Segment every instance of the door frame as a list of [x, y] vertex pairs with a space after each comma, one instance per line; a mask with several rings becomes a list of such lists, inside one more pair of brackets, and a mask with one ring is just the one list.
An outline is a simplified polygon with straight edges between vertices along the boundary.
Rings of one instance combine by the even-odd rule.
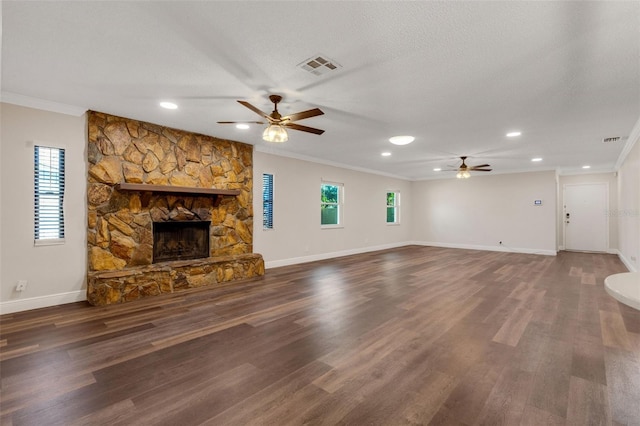
[[568, 251], [566, 233], [566, 188], [574, 186], [604, 186], [605, 192], [605, 208], [603, 213], [605, 216], [605, 242], [606, 246], [603, 253], [610, 253], [610, 237], [609, 233], [610, 225], [610, 218], [608, 212], [610, 212], [609, 182], [585, 182], [581, 183], [567, 183], [563, 184], [561, 217], [563, 240], [563, 249]]

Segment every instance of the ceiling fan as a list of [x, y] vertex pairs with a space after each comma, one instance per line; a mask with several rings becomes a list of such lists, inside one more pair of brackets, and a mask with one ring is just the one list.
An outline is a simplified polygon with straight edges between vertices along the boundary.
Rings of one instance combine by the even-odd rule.
[[457, 171], [456, 177], [461, 179], [465, 179], [470, 177], [470, 171], [482, 171], [487, 172], [492, 171], [489, 164], [483, 164], [474, 166], [470, 166], [466, 165], [465, 161], [467, 158], [467, 156], [461, 156], [460, 158], [462, 161], [461, 165], [456, 168], [448, 169], [448, 171]]
[[[269, 98], [274, 105], [274, 109], [271, 114], [267, 114], [249, 103], [245, 101], [238, 100], [237, 102], [264, 118], [268, 121], [268, 125], [263, 134], [263, 140], [270, 142], [285, 142], [289, 139], [286, 129], [296, 130], [320, 135], [324, 133], [324, 130], [314, 128], [297, 124], [293, 122], [325, 114], [318, 108], [283, 116], [279, 113], [277, 108], [278, 104], [283, 98], [278, 95], [270, 95]], [[265, 124], [264, 122], [256, 121], [244, 121], [240, 122], [234, 121], [218, 121], [219, 124], [242, 124], [246, 123]]]

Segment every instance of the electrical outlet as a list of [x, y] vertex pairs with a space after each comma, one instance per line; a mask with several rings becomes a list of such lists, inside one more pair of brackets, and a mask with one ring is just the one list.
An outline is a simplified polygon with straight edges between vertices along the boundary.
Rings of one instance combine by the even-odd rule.
[[25, 280], [19, 280], [16, 286], [16, 290], [17, 292], [21, 292], [25, 290], [27, 286], [27, 281]]

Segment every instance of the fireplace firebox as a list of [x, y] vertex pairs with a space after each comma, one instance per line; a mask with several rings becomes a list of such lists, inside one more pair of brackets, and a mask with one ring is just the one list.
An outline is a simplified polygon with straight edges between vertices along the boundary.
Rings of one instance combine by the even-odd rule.
[[210, 221], [169, 221], [165, 222], [153, 222], [153, 263], [176, 260], [184, 260], [191, 259], [206, 258], [210, 256], [209, 239], [209, 235]]

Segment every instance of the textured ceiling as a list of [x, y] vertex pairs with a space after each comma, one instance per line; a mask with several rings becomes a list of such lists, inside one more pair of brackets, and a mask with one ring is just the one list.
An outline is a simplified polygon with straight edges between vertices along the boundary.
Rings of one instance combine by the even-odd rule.
[[[468, 164], [490, 163], [496, 173], [538, 170], [580, 171], [586, 163], [595, 171], [612, 171], [625, 142], [605, 144], [600, 140], [610, 136], [627, 136], [640, 116], [640, 2], [145, 2], [2, 2], [2, 100], [26, 103], [43, 100], [124, 116], [257, 145], [259, 150], [336, 163], [412, 179], [452, 176], [451, 172], [434, 172], [432, 168], [455, 164], [455, 156], [469, 155]], [[262, 141], [260, 125], [244, 131], [215, 123], [219, 120], [255, 120], [260, 118], [234, 100], [247, 100], [268, 113], [272, 109], [267, 97], [271, 92], [285, 96], [279, 109], [283, 114], [320, 107], [326, 114], [299, 123], [327, 130], [322, 137], [290, 130], [288, 142], [275, 146]], [[296, 66], [319, 53], [341, 64], [339, 69], [318, 77]], [[400, 147], [389, 144], [388, 137], [405, 134], [417, 137], [413, 144]], [[157, 107], [160, 100], [176, 101], [180, 109], [171, 111]], [[522, 130], [522, 136], [510, 140], [504, 136], [509, 130]], [[531, 157], [543, 157], [543, 162], [531, 163]], [[382, 158], [383, 150], [393, 154]]]

